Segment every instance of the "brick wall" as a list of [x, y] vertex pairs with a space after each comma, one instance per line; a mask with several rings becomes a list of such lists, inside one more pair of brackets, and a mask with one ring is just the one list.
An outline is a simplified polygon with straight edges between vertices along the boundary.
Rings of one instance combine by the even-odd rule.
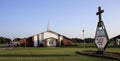
[[75, 43], [70, 39], [66, 37], [63, 37], [63, 39], [61, 43], [62, 43], [62, 45], [66, 46], [75, 45]]
[[25, 38], [20, 40], [20, 46], [22, 47], [26, 47], [24, 46], [28, 47], [32, 47], [33, 45], [32, 41], [32, 37], [28, 37], [30, 38]]

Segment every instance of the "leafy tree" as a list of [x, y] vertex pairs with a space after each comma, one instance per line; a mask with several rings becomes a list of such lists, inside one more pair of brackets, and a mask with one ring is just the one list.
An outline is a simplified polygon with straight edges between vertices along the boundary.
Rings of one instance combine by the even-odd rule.
[[78, 43], [83, 43], [84, 42], [89, 43], [93, 43], [94, 41], [94, 39], [92, 38], [85, 38], [84, 40], [77, 38], [73, 38], [71, 39]]
[[22, 39], [20, 38], [17, 38], [13, 39], [13, 41], [18, 41]]
[[86, 38], [84, 39], [86, 43], [93, 43], [94, 41], [94, 39], [92, 38]]
[[11, 39], [3, 37], [0, 37], [0, 44], [10, 43]]
[[83, 40], [78, 38], [72, 38], [73, 41], [78, 43], [83, 42]]

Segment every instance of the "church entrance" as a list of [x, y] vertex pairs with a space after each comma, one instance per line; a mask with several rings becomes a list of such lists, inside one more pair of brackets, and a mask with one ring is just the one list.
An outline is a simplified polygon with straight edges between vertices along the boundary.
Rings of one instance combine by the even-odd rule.
[[54, 38], [48, 38], [47, 41], [47, 46], [49, 46], [53, 47], [57, 45], [56, 39]]

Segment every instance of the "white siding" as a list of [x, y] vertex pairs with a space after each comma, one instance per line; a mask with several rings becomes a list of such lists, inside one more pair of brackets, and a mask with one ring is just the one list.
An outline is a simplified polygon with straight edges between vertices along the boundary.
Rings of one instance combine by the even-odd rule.
[[43, 41], [43, 39], [42, 34], [39, 34], [39, 43], [42, 43]]
[[38, 45], [38, 39], [37, 35], [34, 35], [34, 47], [37, 47]]
[[63, 39], [63, 36], [60, 36], [60, 43]]
[[44, 39], [46, 39], [52, 37], [56, 39], [58, 39], [58, 34], [53, 33], [49, 32], [45, 32], [44, 35]]

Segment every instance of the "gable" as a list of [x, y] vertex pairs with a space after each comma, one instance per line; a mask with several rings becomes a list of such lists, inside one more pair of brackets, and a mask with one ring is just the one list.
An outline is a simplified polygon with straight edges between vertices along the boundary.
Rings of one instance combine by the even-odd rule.
[[58, 39], [58, 34], [51, 32], [44, 32], [44, 39], [50, 38], [51, 37], [57, 39]]

